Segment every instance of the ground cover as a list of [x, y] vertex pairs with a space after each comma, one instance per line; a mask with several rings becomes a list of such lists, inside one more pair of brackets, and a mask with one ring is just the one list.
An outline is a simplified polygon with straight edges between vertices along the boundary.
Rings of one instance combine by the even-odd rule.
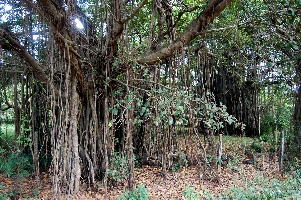
[[[174, 171], [172, 167], [165, 179], [162, 176], [160, 166], [143, 166], [135, 169], [135, 183], [146, 195], [150, 199], [212, 199], [216, 198], [231, 199], [273, 199], [277, 198], [282, 199], [301, 199], [301, 171], [296, 168], [290, 173], [283, 173], [279, 172], [277, 156], [269, 156], [269, 153], [264, 151], [260, 153], [254, 152], [254, 139], [237, 137], [226, 136], [224, 139], [224, 153], [234, 156], [229, 162], [222, 166], [220, 174], [216, 168], [204, 170], [197, 166], [183, 166]], [[9, 176], [4, 173], [0, 173], [0, 199], [24, 199], [28, 198], [35, 199], [47, 199], [60, 198], [52, 196], [51, 187], [51, 174], [48, 172], [43, 172], [38, 180], [31, 176]], [[117, 199], [122, 197], [125, 193], [127, 184], [125, 180], [121, 180], [117, 183], [109, 185], [106, 195], [102, 183], [98, 183], [98, 187], [92, 189], [86, 188], [83, 183], [81, 191], [78, 195], [72, 197], [72, 199]], [[245, 160], [249, 159], [246, 149], [255, 154], [257, 160], [252, 163], [246, 163]], [[182, 138], [182, 146], [187, 145], [190, 138]], [[262, 149], [267, 149], [268, 146], [263, 145]], [[136, 195], [136, 199], [144, 199]], [[192, 154], [197, 150], [191, 150]], [[189, 146], [193, 148], [194, 144]], [[125, 197], [124, 199], [130, 199]]]

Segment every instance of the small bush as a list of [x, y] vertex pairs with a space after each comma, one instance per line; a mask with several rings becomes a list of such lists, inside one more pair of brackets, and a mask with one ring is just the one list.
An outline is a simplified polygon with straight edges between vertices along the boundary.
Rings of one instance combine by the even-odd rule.
[[285, 166], [286, 171], [289, 172], [293, 172], [300, 169], [301, 167], [301, 162], [298, 158], [294, 157], [293, 159], [289, 160], [288, 161]]
[[190, 185], [186, 185], [184, 193], [184, 196], [186, 200], [198, 200], [199, 198], [199, 194], [197, 194], [193, 186], [192, 188]]
[[7, 200], [9, 197], [9, 195], [5, 193], [0, 193], [0, 200]]
[[149, 195], [148, 192], [147, 188], [144, 187], [146, 186], [144, 186], [140, 184], [140, 185], [137, 186], [139, 187], [134, 188], [132, 191], [126, 190], [123, 195], [119, 196], [119, 199], [124, 200], [148, 200]]
[[233, 156], [233, 158], [228, 160], [228, 162], [227, 167], [235, 171], [239, 171], [241, 170], [240, 165], [241, 161], [238, 156]]
[[255, 152], [259, 153], [263, 153], [264, 151], [264, 147], [259, 143], [255, 141], [254, 141], [251, 146], [251, 147]]
[[125, 157], [119, 152], [114, 152], [114, 156], [111, 157], [108, 171], [108, 178], [114, 181], [119, 182], [125, 179], [127, 179], [126, 178], [128, 174], [128, 159]]
[[[109, 167], [108, 171], [108, 175], [109, 179], [115, 181], [115, 182], [119, 182], [125, 180], [129, 174], [129, 170], [128, 168], [129, 164], [127, 156], [123, 156], [122, 153], [118, 152], [114, 152], [114, 154], [110, 159]], [[134, 163], [136, 167], [137, 162], [135, 156], [134, 158]]]
[[6, 151], [2, 149], [0, 153], [0, 171], [1, 171], [6, 174], [10, 177], [27, 177], [32, 171], [32, 165], [31, 158], [29, 155], [23, 154], [19, 152], [11, 152], [7, 155]]
[[188, 161], [185, 154], [182, 152], [180, 152], [176, 154], [176, 161], [177, 162], [173, 163], [172, 168], [173, 171], [178, 171], [182, 169], [183, 168], [188, 166]]

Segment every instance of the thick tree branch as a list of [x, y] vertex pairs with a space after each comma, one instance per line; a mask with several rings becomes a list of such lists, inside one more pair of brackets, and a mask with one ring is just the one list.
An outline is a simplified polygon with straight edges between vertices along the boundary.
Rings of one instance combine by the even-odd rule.
[[1, 26], [0, 28], [0, 39], [0, 45], [8, 50], [13, 50], [18, 53], [18, 55], [26, 61], [31, 67], [31, 71], [33, 71], [37, 78], [37, 79], [43, 83], [47, 83], [53, 90], [54, 88], [55, 93], [58, 94], [58, 92], [54, 86], [51, 83], [49, 79], [42, 66], [31, 56], [19, 42], [11, 36], [13, 34], [7, 30], [4, 30]]
[[72, 36], [76, 31], [71, 23], [71, 19], [67, 17], [63, 9], [57, 7], [57, 6], [53, 1], [49, 0], [38, 0], [35, 5], [31, 0], [25, 0], [29, 7], [35, 9], [40, 16], [45, 20], [50, 28], [50, 30], [55, 37], [56, 37], [58, 46], [65, 52], [69, 53], [72, 69], [75, 73], [78, 80], [79, 87], [77, 88], [83, 93], [87, 92], [88, 87], [88, 83], [81, 67], [81, 62], [82, 64], [81, 58], [79, 54], [76, 49], [74, 42], [74, 38]]
[[166, 45], [154, 51], [150, 52], [148, 52], [138, 58], [137, 62], [141, 64], [151, 65], [154, 64], [159, 61], [169, 57], [171, 56], [185, 45], [202, 33], [203, 30], [227, 7], [230, 3], [234, 1], [235, 0], [212, 0], [207, 6], [201, 14], [200, 16], [190, 23], [190, 24], [181, 35], [181, 36], [176, 39], [173, 43]]
[[0, 38], [2, 38], [0, 41], [1, 46], [5, 48], [7, 50], [13, 50], [17, 52], [31, 67], [32, 70], [36, 75], [39, 80], [44, 83], [49, 83], [49, 80], [44, 70], [40, 65], [25, 49], [19, 42], [11, 36], [13, 34], [7, 30], [4, 30], [1, 26], [0, 28]]

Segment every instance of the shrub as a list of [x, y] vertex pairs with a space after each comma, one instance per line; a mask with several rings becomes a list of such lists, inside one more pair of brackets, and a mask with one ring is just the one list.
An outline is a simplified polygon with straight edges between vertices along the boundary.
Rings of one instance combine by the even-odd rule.
[[108, 175], [109, 179], [119, 182], [123, 180], [127, 177], [128, 173], [128, 159], [125, 157], [119, 152], [114, 152], [114, 155], [110, 158], [110, 162], [108, 171]]
[[239, 171], [241, 170], [240, 165], [241, 161], [238, 156], [233, 156], [232, 159], [228, 159], [228, 162], [227, 167], [235, 171]]
[[177, 162], [173, 163], [172, 168], [173, 171], [178, 171], [182, 169], [183, 168], [188, 166], [188, 162], [186, 156], [183, 152], [180, 152], [176, 154], [176, 161]]
[[149, 195], [148, 192], [147, 188], [145, 188], [145, 186], [140, 184], [140, 185], [137, 186], [139, 187], [134, 188], [132, 191], [126, 190], [123, 195], [119, 196], [119, 199], [124, 200], [147, 200]]
[[0, 152], [0, 171], [1, 171], [6, 174], [10, 177], [27, 177], [32, 171], [32, 165], [31, 158], [30, 156], [17, 151], [18, 152], [12, 152], [7, 155], [6, 151], [2, 149]]
[[[118, 152], [114, 152], [114, 155], [110, 158], [110, 162], [108, 171], [108, 175], [109, 179], [115, 181], [115, 182], [119, 182], [125, 180], [129, 174], [128, 163], [129, 165], [127, 156], [122, 155], [122, 153]], [[136, 158], [134, 156], [134, 160], [135, 166], [137, 163]]]
[[254, 141], [251, 146], [251, 147], [255, 152], [259, 153], [263, 153], [264, 151], [264, 147], [259, 143], [255, 141]]
[[4, 193], [2, 193], [4, 194], [0, 193], [0, 200], [7, 200], [9, 198], [8, 194]]
[[199, 198], [199, 194], [197, 194], [193, 186], [192, 188], [190, 185], [186, 185], [184, 193], [184, 196], [186, 200], [198, 200]]

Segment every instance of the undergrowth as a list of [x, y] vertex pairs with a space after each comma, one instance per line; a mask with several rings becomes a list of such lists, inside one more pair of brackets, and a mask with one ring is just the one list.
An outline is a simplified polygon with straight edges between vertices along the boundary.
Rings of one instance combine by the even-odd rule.
[[6, 150], [2, 149], [0, 151], [0, 172], [5, 174], [9, 177], [15, 178], [18, 177], [22, 177], [26, 178], [32, 171], [32, 165], [31, 156], [22, 153], [17, 151], [15, 152], [7, 152]]
[[217, 197], [210, 193], [210, 191], [206, 190], [201, 191], [200, 195], [202, 198], [209, 199], [241, 200], [250, 199], [301, 199], [301, 169], [299, 169], [286, 179], [281, 181], [282, 180], [274, 179], [269, 181], [263, 177], [258, 177], [256, 181], [253, 182], [251, 181], [248, 182], [246, 187], [240, 187], [234, 186], [228, 191], [223, 194], [219, 194]]
[[[125, 156], [120, 152], [114, 152], [114, 154], [110, 159], [108, 174], [109, 180], [117, 183], [122, 181], [126, 179], [129, 173], [129, 169], [128, 168], [129, 162], [127, 156]], [[137, 161], [134, 155], [134, 162], [135, 166], [137, 165]]]
[[127, 190], [120, 196], [119, 197], [120, 200], [147, 200], [149, 196], [149, 194], [147, 188], [144, 187], [146, 186], [139, 184], [141, 185], [139, 185], [131, 191]]
[[183, 194], [185, 199], [188, 200], [195, 200], [200, 198], [200, 196], [195, 190], [195, 188], [189, 185], [186, 185], [185, 190]]

